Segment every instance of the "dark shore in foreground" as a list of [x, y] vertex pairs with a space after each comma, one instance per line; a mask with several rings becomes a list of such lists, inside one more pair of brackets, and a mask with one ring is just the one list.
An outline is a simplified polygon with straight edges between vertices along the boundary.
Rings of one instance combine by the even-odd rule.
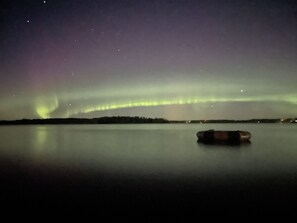
[[111, 117], [103, 117], [87, 119], [88, 118], [62, 118], [40, 119], [32, 119], [10, 120], [4, 120], [0, 121], [0, 125], [33, 125], [38, 124], [36, 125], [49, 124], [158, 124], [179, 123], [202, 123], [200, 124], [207, 123], [297, 123], [297, 118], [277, 119], [259, 119], [237, 120], [218, 119], [214, 120], [169, 120], [162, 118], [152, 118], [133, 116], [135, 117], [127, 116], [113, 116]]
[[42, 164], [36, 165], [26, 161], [16, 162], [0, 158], [0, 177], [1, 183], [0, 187], [1, 203], [5, 204], [3, 210], [11, 210], [19, 214], [23, 212], [38, 214], [49, 214], [53, 216], [57, 214], [73, 217], [76, 213], [89, 215], [93, 214], [111, 219], [125, 217], [141, 218], [141, 220], [156, 220], [159, 216], [180, 217], [175, 220], [183, 220], [188, 217], [196, 217], [207, 216], [211, 218], [234, 217], [239, 216], [244, 217], [265, 216], [270, 217], [278, 215], [284, 218], [296, 216], [295, 205], [297, 199], [296, 192], [297, 181], [293, 178], [278, 176], [260, 176], [256, 178], [247, 176], [236, 176], [228, 178], [209, 176], [198, 178], [193, 178], [189, 176], [161, 178], [152, 175], [136, 176], [125, 174], [107, 174], [103, 172], [88, 171], [72, 167], [53, 167]]

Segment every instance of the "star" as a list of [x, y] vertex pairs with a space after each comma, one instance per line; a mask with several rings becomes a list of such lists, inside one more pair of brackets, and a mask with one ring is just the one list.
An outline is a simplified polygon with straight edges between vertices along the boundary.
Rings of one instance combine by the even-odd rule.
[[31, 20], [27, 20], [27, 23], [31, 22], [29, 21]]
[[46, 4], [46, 1], [43, 1], [44, 4]]
[[241, 93], [245, 92], [243, 91], [245, 90], [240, 90]]

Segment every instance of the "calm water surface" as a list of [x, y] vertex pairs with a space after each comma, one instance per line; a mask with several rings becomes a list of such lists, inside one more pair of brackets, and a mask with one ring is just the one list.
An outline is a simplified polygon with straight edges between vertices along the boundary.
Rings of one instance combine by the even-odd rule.
[[[110, 174], [142, 175], [163, 177], [167, 176], [181, 177], [186, 176], [190, 177], [217, 176], [221, 177], [232, 176], [282, 176], [286, 175], [294, 177], [297, 170], [297, 125], [288, 124], [167, 124], [140, 124], [136, 125], [56, 125], [22, 126], [0, 126], [0, 157], [9, 159], [14, 163], [25, 161], [38, 166], [50, 166], [76, 168], [88, 172], [94, 172], [98, 171]], [[197, 143], [196, 132], [209, 129], [224, 130], [243, 130], [252, 132], [251, 143], [236, 146], [216, 145], [208, 145]]]

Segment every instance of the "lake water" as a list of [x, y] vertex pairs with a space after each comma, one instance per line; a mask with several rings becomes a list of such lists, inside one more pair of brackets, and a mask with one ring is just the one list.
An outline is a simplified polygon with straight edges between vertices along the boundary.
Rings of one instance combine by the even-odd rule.
[[[101, 170], [108, 173], [131, 174], [166, 176], [189, 176], [198, 177], [204, 175], [218, 175], [222, 176], [243, 174], [256, 175], [263, 174], [268, 175], [297, 173], [297, 125], [275, 124], [158, 124], [147, 125], [101, 125], [17, 126], [0, 126], [0, 155], [17, 160], [23, 159], [37, 164], [44, 164], [60, 166], [71, 166], [91, 171]], [[247, 144], [231, 146], [225, 145], [208, 145], [197, 143], [196, 132], [209, 129], [234, 130], [246, 130], [252, 133], [251, 143]]]
[[[203, 193], [206, 201], [215, 192], [221, 195], [212, 197], [216, 202], [222, 198], [222, 194], [228, 193], [224, 199], [229, 201], [230, 194], [237, 194], [237, 201], [250, 196], [259, 198], [268, 190], [270, 195], [264, 198], [275, 203], [287, 203], [287, 197], [296, 198], [296, 194], [292, 194], [297, 184], [297, 125], [291, 124], [136, 124], [134, 125], [50, 125], [0, 126], [0, 137], [1, 179], [7, 181], [7, 187], [13, 195], [18, 190], [20, 196], [13, 198], [18, 199], [23, 196], [25, 200], [37, 193], [43, 199], [46, 194], [50, 194], [46, 199], [54, 195], [59, 197], [63, 194], [69, 192], [67, 200], [73, 199], [75, 193], [87, 194], [86, 199], [98, 197], [102, 200], [102, 191], [109, 193], [107, 200], [120, 188], [129, 194], [129, 198], [126, 197], [122, 200], [130, 199], [138, 191], [143, 191], [137, 195], [147, 204], [148, 200], [155, 205], [163, 195], [163, 201], [169, 203], [167, 197], [184, 204], [195, 197], [200, 199]], [[240, 130], [252, 132], [251, 144], [232, 145], [208, 145], [197, 143], [196, 132], [209, 129], [224, 130]], [[17, 185], [23, 185], [24, 189], [20, 189]], [[181, 201], [181, 197], [189, 199]], [[142, 195], [150, 194], [149, 198]], [[77, 179], [76, 175], [83, 176]], [[155, 203], [151, 200], [155, 197]], [[171, 198], [174, 193], [175, 199]]]

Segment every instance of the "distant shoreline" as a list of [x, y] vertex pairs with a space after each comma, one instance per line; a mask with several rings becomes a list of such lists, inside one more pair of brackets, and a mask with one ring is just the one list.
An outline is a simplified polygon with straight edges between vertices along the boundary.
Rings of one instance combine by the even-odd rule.
[[125, 116], [113, 116], [111, 117], [103, 117], [87, 119], [88, 118], [63, 118], [41, 119], [32, 119], [10, 120], [4, 120], [0, 121], [0, 125], [42, 125], [49, 124], [53, 125], [64, 124], [173, 124], [179, 124], [179, 123], [183, 124], [187, 123], [188, 124], [195, 124], [200, 123], [198, 124], [221, 123], [288, 123], [297, 124], [297, 118], [277, 119], [259, 119], [237, 120], [220, 119], [212, 120], [169, 120], [161, 118], [152, 118], [133, 116], [135, 117]]

